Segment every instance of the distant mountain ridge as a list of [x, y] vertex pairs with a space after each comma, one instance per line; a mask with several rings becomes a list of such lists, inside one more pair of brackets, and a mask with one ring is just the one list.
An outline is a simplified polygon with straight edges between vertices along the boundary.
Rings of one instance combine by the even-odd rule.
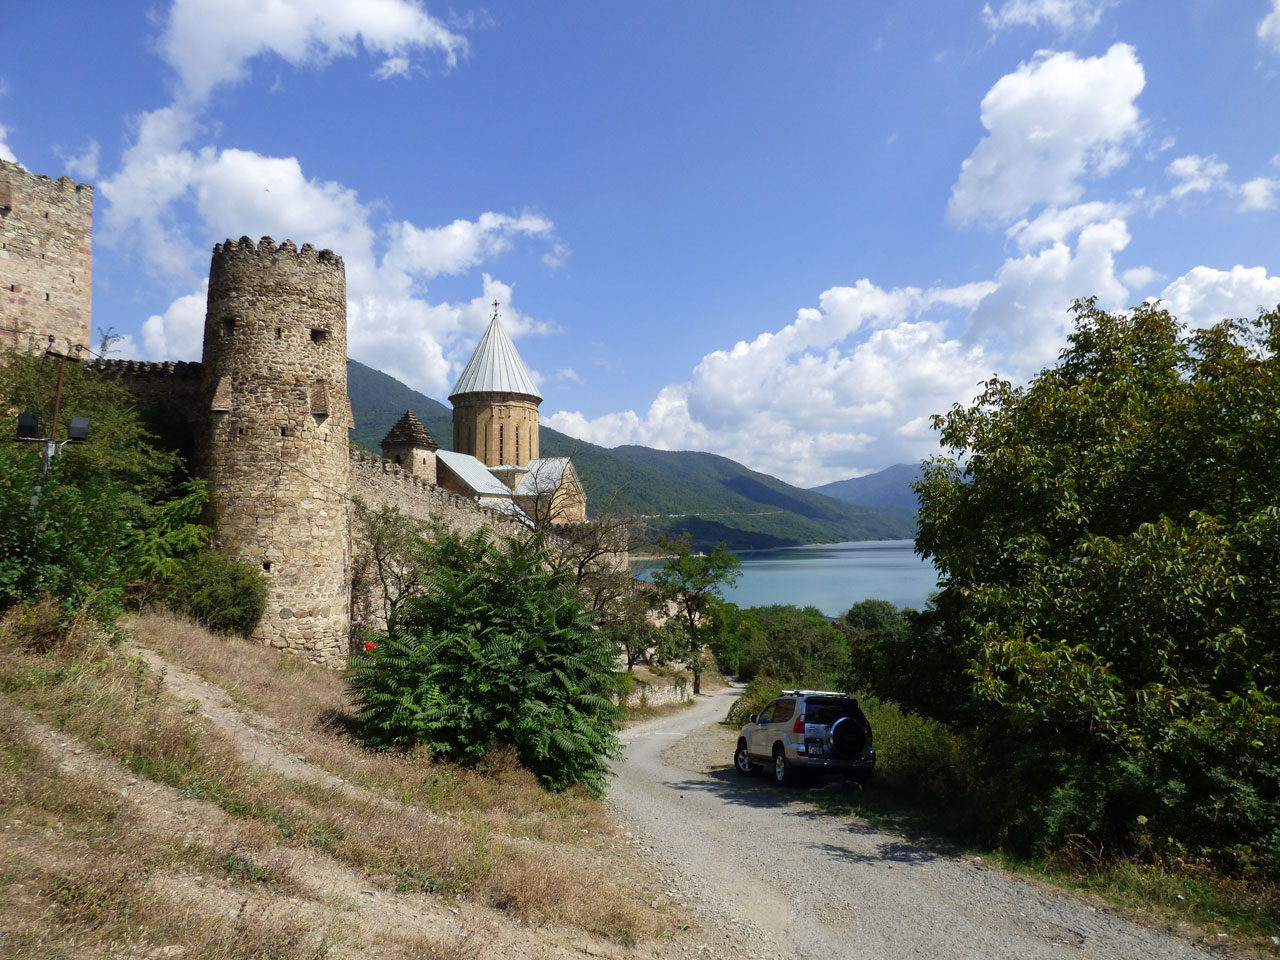
[[811, 488], [812, 491], [855, 504], [881, 509], [900, 511], [906, 510], [913, 514], [918, 510], [919, 503], [917, 495], [911, 488], [911, 483], [920, 477], [919, 464], [896, 464], [876, 473], [829, 483]]
[[[665, 451], [639, 446], [601, 447], [542, 426], [539, 431], [541, 456], [572, 456], [587, 494], [591, 514], [607, 509], [641, 516], [651, 536], [661, 533], [677, 535], [687, 530], [696, 544], [704, 548], [724, 539], [731, 549], [742, 550], [850, 540], [908, 539], [914, 536], [914, 519], [897, 509], [881, 510], [795, 487], [769, 475], [753, 471], [728, 458], [709, 453]], [[447, 406], [356, 360], [348, 363], [348, 389], [356, 425], [350, 436], [353, 442], [376, 453], [382, 438], [406, 409], [411, 409], [443, 449], [452, 449], [452, 411]]]

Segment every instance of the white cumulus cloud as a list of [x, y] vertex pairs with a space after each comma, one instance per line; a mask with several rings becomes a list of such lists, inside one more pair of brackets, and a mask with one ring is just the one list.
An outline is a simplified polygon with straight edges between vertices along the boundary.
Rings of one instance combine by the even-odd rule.
[[203, 290], [178, 298], [172, 302], [163, 315], [152, 315], [143, 323], [142, 334], [144, 351], [149, 357], [178, 360], [199, 361], [202, 353], [203, 331], [207, 302], [207, 279]]
[[1095, 295], [1105, 308], [1125, 308], [1130, 280], [1152, 282], [1157, 275], [1138, 268], [1118, 278], [1116, 259], [1131, 241], [1127, 226], [1112, 204], [1056, 211], [1036, 225], [1023, 224], [1029, 253], [1005, 260], [992, 280], [931, 289], [910, 287], [884, 288], [867, 279], [825, 290], [814, 305], [798, 310], [792, 323], [703, 356], [686, 380], [663, 387], [647, 411], [625, 410], [591, 418], [578, 411], [553, 412], [544, 421], [565, 433], [607, 446], [636, 442], [664, 449], [705, 449], [732, 457], [751, 467], [806, 487], [851, 476], [874, 466], [917, 459], [937, 449], [929, 417], [976, 395], [978, 384], [996, 373], [1019, 381], [1054, 362], [1073, 323], [1069, 307], [1073, 297]]
[[1177, 158], [1168, 165], [1167, 172], [1176, 182], [1170, 193], [1176, 199], [1180, 199], [1193, 192], [1208, 192], [1216, 188], [1230, 188], [1226, 177], [1228, 165], [1219, 161], [1215, 155], [1205, 157], [1193, 154]]
[[1273, 309], [1280, 305], [1280, 276], [1270, 276], [1264, 267], [1247, 267], [1237, 265], [1227, 271], [1205, 266], [1197, 266], [1172, 282], [1160, 293], [1160, 298], [1171, 313], [1185, 323], [1196, 326], [1206, 326], [1225, 318], [1255, 316], [1259, 308]]
[[1103, 56], [1081, 58], [1070, 52], [1058, 53], [1043, 51], [996, 82], [981, 102], [981, 119], [987, 133], [962, 165], [950, 198], [949, 215], [960, 224], [980, 220], [1013, 220], [1039, 204], [1072, 205], [1081, 198], [1085, 177], [1100, 177], [1127, 162], [1129, 147], [1142, 136], [1143, 126], [1135, 100], [1145, 86], [1145, 72], [1132, 46], [1117, 42]]
[[1258, 177], [1239, 185], [1240, 199], [1238, 209], [1245, 211], [1262, 211], [1276, 208], [1276, 196], [1280, 191], [1280, 180], [1274, 178]]
[[9, 135], [8, 127], [0, 123], [0, 159], [6, 160], [12, 162], [18, 162], [16, 156], [6, 143], [6, 139]]
[[1280, 54], [1280, 0], [1272, 0], [1272, 10], [1258, 23], [1257, 34], [1260, 42]]
[[174, 0], [158, 45], [161, 54], [179, 76], [184, 100], [203, 101], [216, 86], [244, 79], [251, 59], [271, 52], [295, 67], [321, 66], [335, 58], [354, 55], [360, 49], [383, 58], [382, 72], [389, 76], [408, 74], [411, 54], [424, 50], [436, 50], [450, 66], [466, 48], [466, 40], [426, 13], [418, 3], [407, 0], [279, 0]]
[[1105, 10], [1115, 5], [1118, 0], [1007, 0], [995, 12], [989, 3], [984, 6], [980, 14], [989, 28], [998, 31], [1013, 26], [1024, 26], [1037, 27], [1043, 24], [1050, 25], [1064, 33], [1076, 30], [1088, 30], [1096, 26]]

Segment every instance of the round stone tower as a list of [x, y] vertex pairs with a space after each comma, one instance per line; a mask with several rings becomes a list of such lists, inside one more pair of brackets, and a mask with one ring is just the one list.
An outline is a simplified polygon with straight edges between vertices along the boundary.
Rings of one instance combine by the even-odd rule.
[[246, 237], [216, 245], [212, 256], [203, 347], [202, 394], [209, 411], [202, 466], [209, 488], [215, 546], [227, 555], [257, 565], [269, 578], [269, 606], [255, 638], [314, 660], [331, 663], [347, 653], [350, 630], [349, 462], [348, 429], [352, 422], [346, 387], [345, 271], [343, 261], [330, 251], [263, 238], [258, 245]]

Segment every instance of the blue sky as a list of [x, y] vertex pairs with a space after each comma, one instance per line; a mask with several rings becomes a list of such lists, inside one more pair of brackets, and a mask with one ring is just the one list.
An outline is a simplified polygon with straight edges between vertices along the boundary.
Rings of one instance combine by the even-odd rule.
[[1092, 295], [1117, 310], [1156, 296], [1191, 325], [1280, 304], [1280, 0], [1002, 0], [921, 4], [687, 2], [429, 5], [403, 0], [188, 0], [144, 4], [28, 1], [8, 5], [0, 73], [0, 154], [38, 172], [95, 183], [94, 326], [127, 335], [115, 353], [149, 359], [198, 359], [210, 247], [225, 237], [268, 235], [335, 249], [348, 265], [350, 355], [443, 400], [483, 329], [494, 301], [544, 393], [543, 422], [598, 443], [710, 450], [808, 487], [932, 453], [928, 416], [970, 399], [993, 373], [1021, 380], [1052, 362], [1065, 340], [1071, 298]]

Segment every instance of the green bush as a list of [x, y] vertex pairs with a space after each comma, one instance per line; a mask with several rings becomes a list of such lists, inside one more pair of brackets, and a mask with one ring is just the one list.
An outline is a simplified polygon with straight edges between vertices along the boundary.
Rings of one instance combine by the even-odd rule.
[[265, 576], [253, 566], [213, 552], [205, 552], [194, 555], [182, 562], [176, 575], [167, 585], [165, 595], [170, 606], [187, 613], [212, 630], [249, 636], [265, 614], [267, 601], [267, 581]]
[[365, 745], [382, 748], [424, 745], [453, 760], [471, 763], [481, 760], [492, 744], [514, 747], [522, 764], [553, 790], [579, 783], [596, 794], [602, 791], [607, 773], [606, 758], [617, 752], [614, 670], [615, 647], [604, 633], [596, 630], [568, 573], [549, 569], [541, 537], [497, 540], [484, 528], [465, 540], [447, 536], [439, 544], [422, 544], [427, 561], [422, 593], [403, 602], [385, 634], [373, 636], [349, 660], [348, 684], [357, 710], [358, 736]]
[[746, 691], [732, 704], [723, 723], [738, 727], [747, 723], [751, 714], [758, 714], [766, 703], [781, 694], [783, 687], [777, 679], [767, 674], [758, 674], [749, 684]]

